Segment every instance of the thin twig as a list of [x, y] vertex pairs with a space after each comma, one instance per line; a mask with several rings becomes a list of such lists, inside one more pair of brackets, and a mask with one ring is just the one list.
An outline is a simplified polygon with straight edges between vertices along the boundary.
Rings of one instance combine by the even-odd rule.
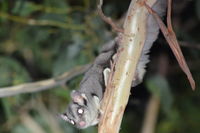
[[73, 69], [68, 72], [66, 72], [63, 74], [57, 77], [48, 79], [47, 80], [37, 81], [39, 82], [27, 83], [18, 85], [9, 87], [0, 88], [0, 97], [6, 97], [15, 95], [23, 93], [29, 93], [36, 92], [53, 88], [59, 86], [63, 85], [68, 81], [77, 76], [83, 73], [88, 69], [90, 65], [84, 65], [86, 66], [77, 67]]
[[28, 131], [40, 133], [45, 133], [46, 132], [38, 122], [32, 117], [31, 116], [31, 115], [27, 113], [23, 113], [19, 115], [22, 125], [28, 129], [30, 130]]
[[146, 110], [144, 118], [143, 125], [141, 133], [153, 133], [155, 132], [155, 128], [156, 124], [159, 111], [160, 105], [160, 98], [154, 95], [153, 94], [150, 98], [146, 108]]
[[72, 24], [72, 23], [69, 24], [51, 20], [37, 20], [29, 18], [30, 19], [21, 17], [8, 14], [4, 12], [0, 12], [0, 18], [3, 18], [8, 19], [12, 21], [15, 21], [16, 22], [25, 24], [33, 26], [53, 26], [62, 28], [66, 29], [77, 30], [85, 30], [85, 27], [81, 25]]
[[99, 3], [97, 7], [98, 7], [97, 10], [98, 8], [98, 12], [101, 17], [104, 21], [110, 25], [111, 25], [112, 29], [116, 31], [117, 32], [123, 33], [125, 31], [123, 29], [118, 27], [112, 20], [110, 17], [105, 16], [102, 10], [103, 0], [99, 0]]
[[169, 32], [173, 32], [172, 24], [171, 17], [171, 13], [172, 7], [171, 9], [172, 4], [172, 0], [168, 0], [168, 4], [167, 8], [168, 6], [167, 15], [167, 25]]
[[[160, 103], [161, 95], [157, 95], [155, 92], [151, 92], [151, 96], [152, 95], [149, 100], [149, 101], [145, 110], [144, 120], [142, 126], [141, 133], [154, 133], [155, 131], [157, 121], [158, 113], [159, 115]], [[167, 56], [165, 55], [167, 54], [161, 54], [159, 57], [158, 61], [158, 65], [156, 67], [157, 70], [156, 75], [158, 75], [164, 78], [166, 78], [166, 77], [169, 72], [169, 61]], [[160, 86], [157, 86], [159, 90], [157, 91], [161, 90]], [[171, 71], [171, 67], [170, 65], [170, 69]]]

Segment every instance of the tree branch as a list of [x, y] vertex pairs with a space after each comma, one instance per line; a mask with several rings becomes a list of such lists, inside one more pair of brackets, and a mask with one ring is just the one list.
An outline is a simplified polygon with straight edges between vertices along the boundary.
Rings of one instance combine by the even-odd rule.
[[[116, 63], [115, 68], [112, 72], [112, 78], [111, 82], [109, 82], [108, 86], [106, 89], [102, 103], [102, 110], [103, 114], [99, 125], [99, 133], [117, 133], [119, 132], [122, 119], [125, 108], [127, 104], [130, 93], [131, 84], [135, 73], [137, 64], [141, 54], [142, 48], [143, 48], [146, 37], [146, 25], [147, 15], [148, 13], [146, 9], [142, 4], [143, 0], [132, 0], [125, 20], [124, 27], [124, 34], [122, 34], [122, 38], [120, 42], [120, 47], [118, 51], [118, 57]], [[155, 3], [156, 0], [146, 0], [147, 4], [151, 6]]]
[[153, 133], [155, 132], [155, 128], [157, 120], [158, 112], [159, 114], [160, 102], [160, 98], [154, 95], [151, 96], [146, 109], [146, 113], [144, 117], [144, 120], [142, 129], [141, 133]]
[[58, 21], [48, 20], [37, 20], [29, 18], [25, 18], [18, 16], [11, 15], [4, 12], [0, 12], [0, 18], [4, 18], [12, 21], [25, 24], [33, 26], [53, 26], [66, 29], [77, 30], [85, 30], [84, 26], [79, 25], [70, 23], [66, 24], [68, 23], [63, 23]]
[[117, 32], [123, 33], [124, 32], [123, 29], [120, 28], [114, 23], [110, 17], [105, 16], [102, 10], [103, 0], [99, 0], [98, 9], [97, 7], [98, 11], [98, 12], [102, 19], [112, 27], [112, 29], [116, 31]]
[[54, 78], [52, 78], [45, 80], [40, 81], [31, 83], [27, 83], [14, 86], [8, 87], [0, 88], [0, 97], [6, 97], [15, 95], [23, 93], [30, 93], [45, 90], [53, 88], [59, 86], [63, 85], [68, 81], [77, 76], [83, 73], [88, 69], [90, 65], [84, 65], [86, 66], [78, 67], [77, 67], [73, 69], [68, 72], [66, 72], [59, 76]]

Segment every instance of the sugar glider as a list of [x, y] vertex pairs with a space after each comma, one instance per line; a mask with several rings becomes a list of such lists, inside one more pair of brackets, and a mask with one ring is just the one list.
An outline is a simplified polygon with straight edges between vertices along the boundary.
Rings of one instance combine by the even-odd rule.
[[[65, 112], [60, 115], [62, 119], [68, 122], [69, 122], [78, 128], [82, 129], [90, 126], [95, 125], [98, 123], [100, 115], [101, 115], [100, 110], [99, 111], [101, 100], [102, 100], [104, 91], [105, 91], [106, 85], [105, 80], [106, 82], [105, 70], [110, 67], [110, 60], [111, 62], [113, 56], [116, 52], [118, 47], [118, 40], [117, 38], [104, 45], [100, 53], [96, 58], [92, 65], [85, 74], [80, 84], [80, 88], [77, 90], [73, 90], [71, 93], [72, 102], [69, 104]], [[146, 25], [147, 27], [147, 34], [143, 50], [137, 66], [136, 75], [133, 80], [132, 85], [133, 87], [137, 85], [142, 82], [145, 71], [146, 65], [149, 61], [149, 56], [148, 54], [154, 42], [157, 38], [159, 31], [159, 27], [156, 21], [153, 16], [149, 14]], [[158, 13], [161, 17], [165, 14], [166, 6], [166, 0], [157, 0], [157, 2], [153, 5], [152, 9]]]

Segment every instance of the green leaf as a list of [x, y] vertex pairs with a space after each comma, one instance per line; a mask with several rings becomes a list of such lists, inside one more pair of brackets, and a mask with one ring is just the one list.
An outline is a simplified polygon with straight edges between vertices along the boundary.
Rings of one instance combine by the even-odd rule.
[[27, 72], [23, 66], [13, 59], [8, 57], [0, 57], [0, 86], [5, 86], [15, 84], [13, 85], [18, 84], [25, 82], [30, 81], [30, 78]]
[[157, 129], [157, 133], [171, 133], [175, 131], [181, 132], [180, 131], [179, 129], [181, 128], [180, 122], [181, 124], [181, 118], [182, 118], [180, 114], [177, 110], [173, 109], [172, 109], [165, 119], [160, 122], [157, 127], [158, 127]]
[[12, 133], [33, 133], [25, 127], [24, 126], [24, 125], [19, 124], [17, 125], [13, 128], [12, 129]]
[[16, 14], [17, 13], [19, 12], [19, 15], [24, 17], [28, 16], [34, 12], [38, 10], [38, 5], [37, 7], [34, 3], [25, 1], [26, 2], [22, 1], [16, 1], [15, 6], [12, 10], [12, 12]]
[[54, 89], [52, 90], [52, 94], [53, 94], [59, 97], [59, 98], [63, 98], [67, 100], [68, 101], [72, 100], [71, 99], [70, 94], [71, 90], [67, 89], [60, 88], [58, 89]]
[[8, 11], [9, 7], [7, 2], [0, 1], [0, 11], [1, 11], [5, 12]]
[[12, 115], [11, 106], [12, 106], [8, 99], [4, 98], [5, 99], [1, 99], [1, 102], [3, 106], [3, 111], [4, 109], [6, 119], [10, 119]]

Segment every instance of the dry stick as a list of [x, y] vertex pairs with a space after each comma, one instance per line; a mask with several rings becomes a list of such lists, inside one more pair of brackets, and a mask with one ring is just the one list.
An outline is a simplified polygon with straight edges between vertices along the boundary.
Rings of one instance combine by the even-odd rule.
[[36, 104], [37, 102], [37, 106], [33, 106], [32, 108], [37, 111], [38, 111], [39, 115], [43, 117], [43, 119], [49, 126], [50, 131], [52, 131], [52, 133], [64, 133], [64, 130], [60, 127], [58, 122], [56, 118], [55, 120], [56, 115], [50, 112], [49, 110], [50, 109], [45, 106], [43, 100], [42, 102], [42, 97], [40, 97], [36, 99], [35, 102]]
[[44, 90], [51, 89], [51, 88], [63, 85], [68, 81], [77, 76], [83, 73], [88, 69], [90, 65], [84, 65], [86, 66], [78, 67], [77, 67], [68, 72], [66, 72], [59, 76], [54, 78], [49, 79], [36, 82], [31, 83], [27, 83], [14, 86], [8, 87], [0, 88], [0, 97], [6, 97], [15, 95], [23, 93], [30, 93]]
[[[157, 119], [160, 107], [160, 95], [155, 95], [157, 94], [152, 93], [146, 108], [145, 110], [144, 121], [143, 121], [141, 133], [153, 133], [155, 132], [156, 122], [157, 124]], [[166, 54], [161, 54], [163, 55], [159, 56], [157, 69], [157, 73], [156, 76], [158, 74], [163, 77], [166, 78], [167, 74], [168, 76], [169, 70], [169, 62], [168, 58]], [[171, 70], [171, 65], [170, 68]], [[163, 88], [158, 88], [161, 89]]]
[[[114, 69], [115, 71], [111, 73], [113, 74], [112, 81], [108, 83], [108, 88], [107, 86], [106, 90], [102, 103], [102, 110], [103, 114], [99, 124], [99, 130], [98, 128], [99, 133], [117, 133], [119, 132], [122, 119], [125, 108], [127, 104], [130, 93], [131, 84], [135, 73], [137, 64], [139, 60], [146, 37], [146, 24], [148, 13], [148, 12], [145, 7], [141, 4], [142, 0], [132, 0], [127, 15], [124, 25], [124, 32], [122, 35], [122, 39], [120, 42], [120, 49], [121, 49]], [[152, 6], [155, 2], [157, 0], [145, 0], [149, 3], [148, 4]]]
[[22, 125], [31, 131], [31, 132], [44, 133], [46, 132], [36, 120], [32, 117], [31, 116], [31, 115], [27, 113], [24, 113], [19, 115]]
[[168, 14], [167, 19], [168, 29], [162, 21], [161, 19], [155, 11], [153, 11], [145, 2], [144, 4], [148, 10], [155, 18], [164, 36], [173, 52], [181, 68], [185, 73], [186, 74], [191, 86], [194, 91], [195, 89], [195, 82], [189, 69], [186, 63], [183, 55], [177, 40], [176, 37], [175, 33], [173, 31], [171, 24], [171, 4], [170, 6], [171, 0], [169, 0], [168, 3]]
[[149, 101], [145, 110], [146, 113], [145, 113], [143, 125], [141, 133], [154, 133], [155, 131], [155, 127], [157, 120], [157, 118], [160, 106], [160, 98], [154, 95], [152, 95], [149, 100]]
[[98, 12], [101, 17], [104, 21], [110, 25], [111, 25], [112, 29], [116, 30], [115, 31], [123, 33], [125, 31], [117, 26], [116, 25], [112, 20], [112, 19], [104, 15], [104, 14], [102, 10], [103, 0], [99, 0], [99, 3], [97, 7], [98, 7]]
[[[180, 46], [183, 47], [194, 48], [200, 50], [200, 44], [198, 43], [192, 42], [188, 42], [184, 40], [183, 41], [179, 41]], [[126, 15], [125, 17], [126, 12], [120, 19], [119, 17], [119, 21], [118, 19], [116, 23], [119, 25], [122, 25], [123, 21], [124, 22]], [[159, 39], [159, 42], [163, 42], [163, 40], [161, 39]]]

